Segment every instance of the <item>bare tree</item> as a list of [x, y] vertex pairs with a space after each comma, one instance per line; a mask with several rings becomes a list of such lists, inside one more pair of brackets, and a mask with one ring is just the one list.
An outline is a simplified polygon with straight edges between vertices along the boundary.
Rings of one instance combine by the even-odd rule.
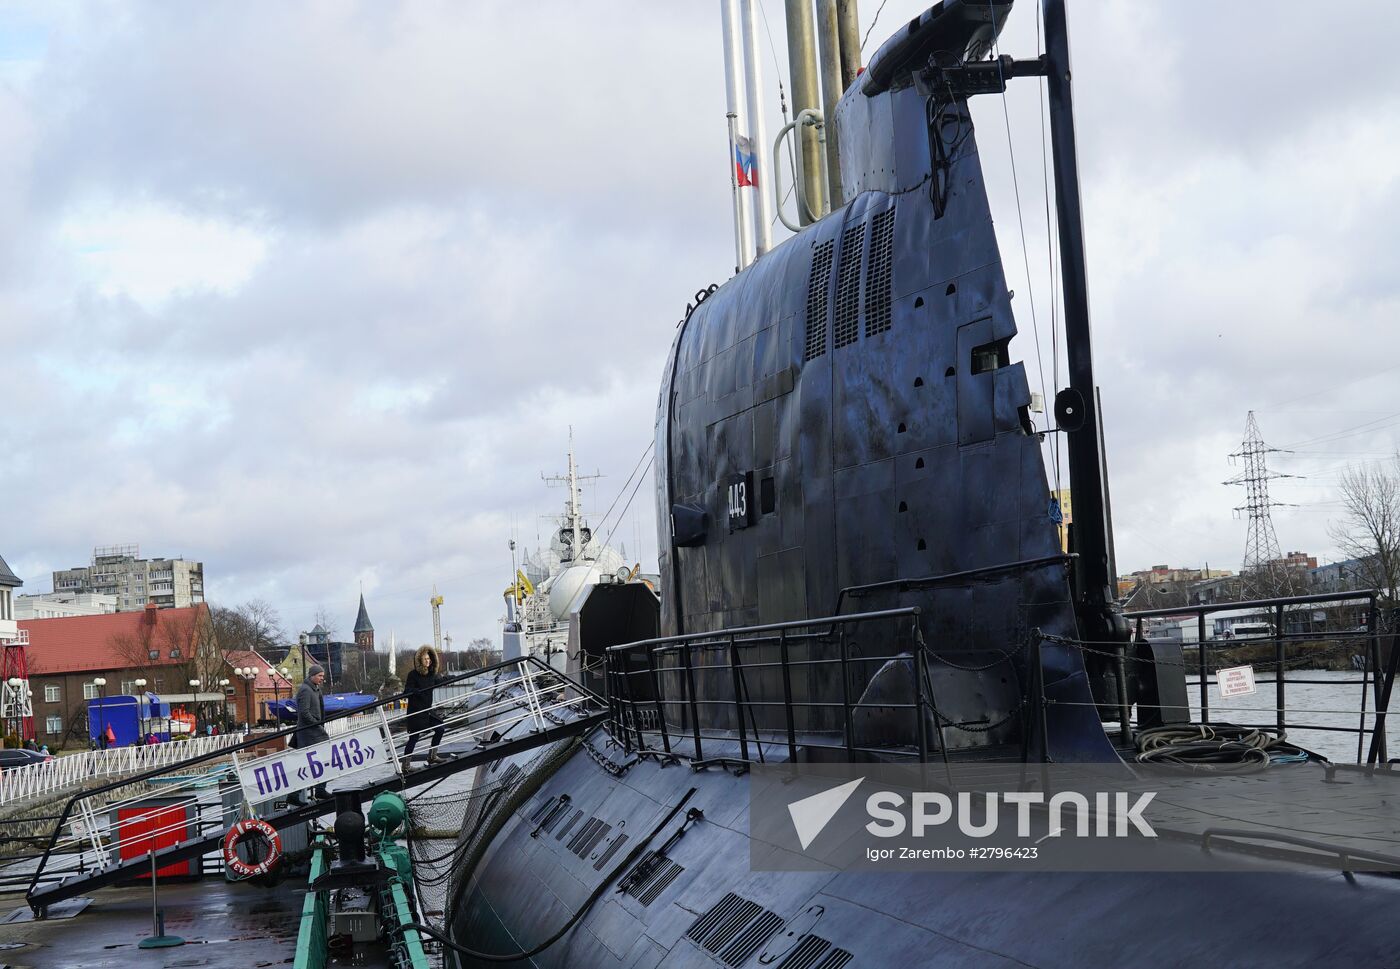
[[1140, 583], [1130, 596], [1125, 604], [1126, 611], [1140, 611], [1179, 607], [1186, 607], [1189, 603], [1188, 582], [1178, 580], [1153, 583], [1145, 581]]
[[254, 599], [240, 605], [231, 607], [215, 606], [211, 608], [211, 619], [213, 626], [213, 634], [222, 650], [251, 650], [263, 655], [273, 652], [279, 652], [286, 640], [286, 635], [279, 615], [273, 606], [261, 599]]
[[1369, 585], [1392, 603], [1396, 601], [1400, 585], [1400, 452], [1390, 462], [1348, 467], [1342, 474], [1339, 481], [1344, 510], [1342, 519], [1328, 524], [1329, 535], [1343, 554], [1358, 561], [1357, 570]]
[[[112, 695], [130, 680], [146, 678], [148, 689], [156, 692], [183, 693], [187, 690], [204, 694], [220, 692], [219, 680], [229, 676], [210, 610], [200, 607], [178, 612], [164, 611], [145, 616], [134, 631], [113, 635], [108, 642], [121, 663], [119, 683], [113, 685]], [[222, 716], [224, 703], [220, 701], [216, 712]], [[198, 679], [198, 691], [190, 686], [190, 681]]]
[[392, 676], [393, 657], [373, 651], [346, 650], [342, 657], [342, 674], [338, 688], [343, 691], [375, 694], [380, 692], [384, 685]]

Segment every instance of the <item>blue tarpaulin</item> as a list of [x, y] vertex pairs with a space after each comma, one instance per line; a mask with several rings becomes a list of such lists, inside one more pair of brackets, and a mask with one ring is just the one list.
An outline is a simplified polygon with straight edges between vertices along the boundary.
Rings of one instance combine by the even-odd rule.
[[[323, 699], [324, 711], [326, 715], [364, 708], [376, 702], [376, 696], [360, 693], [326, 694]], [[268, 703], [267, 706], [281, 722], [292, 723], [296, 721], [296, 705], [294, 700], [282, 700]]]

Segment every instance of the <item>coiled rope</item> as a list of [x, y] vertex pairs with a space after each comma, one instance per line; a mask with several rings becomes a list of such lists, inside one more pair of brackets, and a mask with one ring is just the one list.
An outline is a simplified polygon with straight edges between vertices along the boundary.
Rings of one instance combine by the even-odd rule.
[[1225, 723], [1175, 724], [1146, 729], [1138, 732], [1136, 761], [1145, 764], [1181, 766], [1208, 773], [1249, 773], [1267, 768], [1271, 762], [1301, 762], [1313, 758], [1311, 753], [1286, 741], [1282, 734], [1263, 728], [1243, 727]]

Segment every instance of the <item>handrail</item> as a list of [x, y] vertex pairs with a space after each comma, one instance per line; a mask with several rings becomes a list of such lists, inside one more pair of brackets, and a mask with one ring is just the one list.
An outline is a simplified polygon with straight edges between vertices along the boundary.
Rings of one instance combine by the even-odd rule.
[[[79, 792], [68, 799], [51, 834], [40, 863], [35, 869], [28, 892], [33, 893], [64, 828], [71, 817], [75, 806], [82, 801], [100, 796], [118, 788], [141, 783], [166, 773], [170, 765]], [[265, 744], [269, 741], [295, 734], [299, 728], [294, 726], [264, 734], [228, 747], [180, 761], [179, 765], [185, 769]], [[480, 668], [445, 677], [434, 684], [434, 688], [524, 665], [532, 664], [558, 676], [558, 671], [530, 655], [506, 660]], [[407, 699], [417, 691], [404, 690], [398, 694], [379, 699], [363, 707], [334, 713], [324, 718], [322, 725], [384, 708]], [[595, 701], [601, 700], [591, 691], [570, 679], [571, 686]]]
[[1352, 848], [1274, 831], [1210, 827], [1201, 834], [1201, 846], [1203, 851], [1210, 852], [1212, 838], [1230, 838], [1282, 843], [1336, 856], [1343, 866], [1349, 861], [1367, 861], [1384, 867], [1386, 871], [1400, 872], [1400, 856], [1390, 855], [1357, 848]]
[[[1275, 727], [1281, 734], [1289, 728], [1344, 730], [1357, 734], [1357, 763], [1365, 756], [1370, 764], [1386, 758], [1385, 719], [1398, 666], [1394, 631], [1388, 663], [1382, 669], [1379, 594], [1377, 589], [1314, 593], [1238, 602], [1217, 602], [1128, 612], [1123, 615], [1136, 625], [1135, 639], [1145, 642], [1144, 621], [1163, 618], [1196, 619], [1196, 642], [1181, 641], [1181, 646], [1196, 646], [1196, 672], [1202, 723], [1210, 720], [1209, 670], [1208, 653], [1272, 644], [1274, 651]], [[1286, 698], [1288, 646], [1294, 643], [1316, 642], [1322, 640], [1366, 642], [1361, 682], [1360, 720], [1356, 728], [1324, 727], [1288, 722]], [[1285, 629], [1286, 618], [1295, 607], [1310, 605], [1364, 603], [1368, 612], [1365, 630], [1334, 630], [1290, 632]], [[1272, 615], [1273, 633], [1241, 639], [1220, 639], [1207, 636], [1206, 616], [1222, 612], [1259, 612]], [[1373, 698], [1376, 706], [1369, 753], [1366, 753], [1366, 722], [1368, 701]]]
[[[823, 187], [827, 184], [827, 172], [825, 122], [822, 113], [812, 108], [804, 108], [796, 117], [781, 128], [774, 142], [773, 151], [774, 158], [773, 179], [775, 203], [778, 216], [789, 231], [799, 232], [803, 226], [791, 223], [783, 211], [779, 161], [783, 139], [796, 127], [815, 127], [820, 149], [818, 156]], [[824, 199], [820, 212], [815, 212], [806, 196], [806, 176], [803, 155], [803, 146], [799, 144], [795, 153], [795, 179], [799, 210], [799, 223], [804, 217], [810, 222], [815, 222], [830, 212], [830, 204]]]
[[838, 592], [836, 612], [839, 616], [846, 596], [855, 597], [881, 591], [925, 587], [985, 577], [1001, 573], [1056, 564], [1069, 565], [1078, 558], [1078, 553], [1062, 553], [1053, 555], [998, 564], [953, 572], [884, 581], [844, 587]]
[[1379, 596], [1376, 590], [1353, 590], [1348, 592], [1314, 593], [1304, 595], [1245, 601], [1208, 603], [1128, 612], [1124, 613], [1125, 617], [1131, 619], [1159, 618], [1225, 611], [1264, 608], [1272, 608], [1278, 605], [1304, 605], [1323, 602], [1361, 600]]
[[721, 630], [676, 635], [656, 638], [611, 646], [605, 650], [609, 654], [625, 652], [656, 645], [679, 645], [693, 641], [768, 632], [776, 632], [814, 626], [846, 624], [851, 622], [919, 615], [922, 608], [915, 606], [907, 606], [894, 609], [782, 622], [738, 627], [727, 627]]
[[[924, 675], [924, 646], [919, 628], [920, 606], [907, 606], [893, 609], [737, 627], [656, 638], [612, 646], [605, 651], [605, 674], [614, 734], [627, 749], [669, 758], [677, 756], [665, 713], [667, 707], [683, 706], [694, 767], [734, 758], [705, 758], [703, 743], [708, 736], [701, 726], [701, 708], [734, 708], [736, 733], [719, 739], [737, 740], [740, 763], [749, 764], [750, 737], [762, 762], [765, 743], [786, 744], [791, 760], [798, 758], [795, 709], [841, 711], [841, 747], [849, 757], [868, 748], [857, 746], [854, 714], [866, 708], [913, 710], [917, 721], [908, 750], [889, 746], [879, 750], [928, 757], [929, 741], [923, 711], [932, 705], [936, 721], [939, 717]], [[913, 702], [865, 703], [850, 697], [849, 671], [852, 664], [913, 659]], [[845, 628], [859, 622], [911, 619], [913, 652], [894, 655], [852, 656]], [[840, 702], [792, 699], [791, 668], [838, 665], [843, 685]], [[783, 700], [754, 700], [745, 681], [744, 671], [780, 669], [783, 683]], [[819, 639], [839, 634], [839, 658], [792, 660], [790, 646], [796, 641]], [[696, 688], [697, 673], [713, 674], [728, 671], [733, 698], [700, 698]], [[782, 708], [783, 723], [771, 731], [784, 736], [784, 740], [766, 740], [755, 715], [755, 708], [767, 709]], [[728, 662], [697, 666], [692, 655], [697, 647], [722, 651]], [[776, 661], [744, 661], [743, 655], [756, 647], [777, 648], [779, 655]], [[661, 673], [669, 678], [680, 677], [680, 696], [668, 699], [662, 690]], [[655, 707], [655, 732], [659, 735], [661, 750], [652, 749], [647, 738], [650, 707]], [[653, 696], [639, 696], [633, 685], [633, 677], [645, 677]], [[678, 655], [676, 665], [660, 671], [654, 658]], [[640, 653], [647, 659], [644, 667], [630, 668], [622, 660]], [[813, 635], [790, 637], [793, 630], [821, 630]]]
[[133, 773], [193, 757], [200, 753], [227, 750], [232, 744], [241, 742], [244, 734], [230, 734], [198, 737], [152, 745], [140, 744], [102, 750], [91, 750], [0, 771], [0, 805], [9, 804], [61, 790], [97, 777]]

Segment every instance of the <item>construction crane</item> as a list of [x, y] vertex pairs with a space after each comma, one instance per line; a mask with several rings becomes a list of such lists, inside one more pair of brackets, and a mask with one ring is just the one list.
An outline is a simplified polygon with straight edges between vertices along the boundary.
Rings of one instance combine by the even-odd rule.
[[440, 613], [440, 608], [444, 600], [434, 586], [430, 604], [432, 609], [434, 649], [441, 657], [442, 649], [442, 643]]

